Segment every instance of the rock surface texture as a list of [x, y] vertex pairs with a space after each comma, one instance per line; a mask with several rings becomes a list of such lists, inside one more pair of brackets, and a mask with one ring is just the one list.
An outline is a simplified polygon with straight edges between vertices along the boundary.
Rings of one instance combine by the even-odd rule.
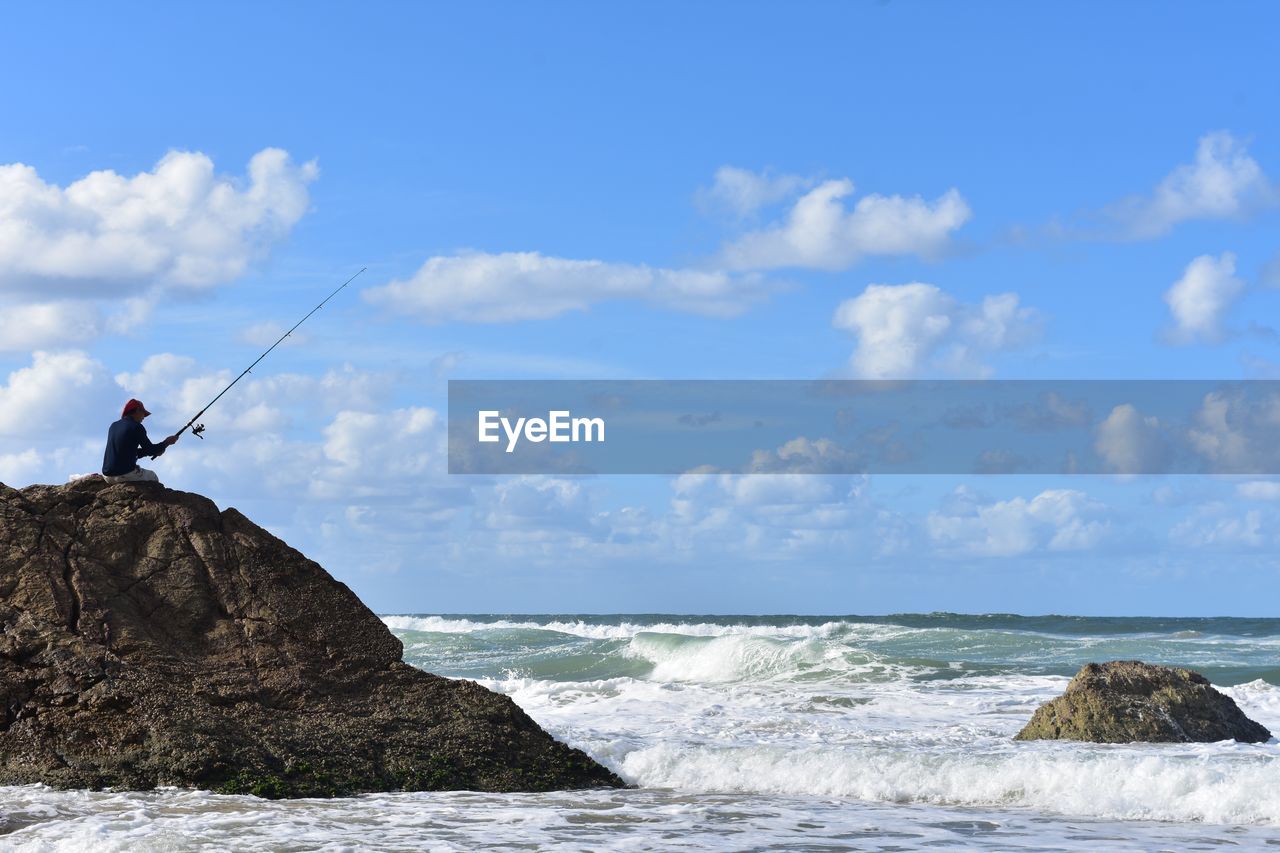
[[584, 753], [555, 741], [508, 698], [470, 682], [431, 675], [402, 662], [402, 646], [376, 615], [321, 567], [232, 509], [222, 511], [202, 496], [145, 483], [109, 486], [94, 478], [61, 487], [0, 488], [0, 784], [43, 783], [58, 787], [149, 789], [160, 784], [275, 797], [336, 795], [368, 791], [457, 789], [519, 791], [621, 786], [623, 781]]
[[1147, 742], [1213, 742], [1232, 739], [1243, 742], [1265, 742], [1272, 736], [1266, 728], [1245, 716], [1232, 699], [1213, 688], [1205, 677], [1191, 670], [1153, 665], [1135, 661], [1086, 664], [1072, 680], [1063, 695], [1041, 706], [1026, 726], [1014, 737], [1018, 740], [1057, 739], [1110, 743]]

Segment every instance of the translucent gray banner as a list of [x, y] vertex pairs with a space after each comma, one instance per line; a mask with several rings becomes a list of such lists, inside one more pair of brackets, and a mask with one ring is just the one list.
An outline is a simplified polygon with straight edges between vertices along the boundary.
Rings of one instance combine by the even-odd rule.
[[549, 381], [455, 380], [449, 382], [449, 471], [458, 474], [676, 474], [694, 472], [844, 474], [1280, 474], [1280, 382], [1247, 380], [1051, 380], [913, 381], [827, 380]]

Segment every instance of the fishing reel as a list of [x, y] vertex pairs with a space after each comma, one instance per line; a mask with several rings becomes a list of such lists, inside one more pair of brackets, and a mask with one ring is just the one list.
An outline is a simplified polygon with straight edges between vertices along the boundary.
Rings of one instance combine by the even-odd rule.
[[205, 425], [201, 423], [193, 426], [191, 430], [192, 434], [199, 438], [204, 439], [202, 434], [205, 430]]

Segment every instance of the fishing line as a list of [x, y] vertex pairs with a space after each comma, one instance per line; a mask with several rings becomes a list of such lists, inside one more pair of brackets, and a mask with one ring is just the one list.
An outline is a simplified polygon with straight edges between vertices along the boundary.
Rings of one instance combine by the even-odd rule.
[[197, 420], [228, 391], [246, 375], [273, 350], [288, 337], [311, 316], [367, 269], [366, 266], [349, 278], [306, 314], [255, 360], [234, 380], [224, 388], [181, 429], [174, 435], [175, 439], [189, 428], [194, 435], [202, 439], [205, 428], [204, 424], [196, 424]]

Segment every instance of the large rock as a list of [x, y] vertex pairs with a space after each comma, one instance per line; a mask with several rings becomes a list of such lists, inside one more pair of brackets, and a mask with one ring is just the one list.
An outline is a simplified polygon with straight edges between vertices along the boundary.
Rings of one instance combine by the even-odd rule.
[[1059, 739], [1109, 743], [1148, 742], [1213, 742], [1232, 739], [1243, 742], [1264, 742], [1272, 736], [1266, 728], [1245, 716], [1232, 699], [1214, 689], [1202, 675], [1187, 669], [1158, 666], [1137, 661], [1086, 664], [1072, 680], [1063, 695], [1041, 706], [1026, 726], [1014, 737], [1018, 740]]
[[532, 791], [622, 785], [621, 780], [582, 752], [555, 741], [509, 699], [469, 681], [432, 676], [402, 662], [402, 645], [356, 596], [321, 567], [230, 508], [221, 512], [206, 498], [147, 483], [109, 486], [94, 478], [63, 487], [34, 486], [18, 491], [0, 486], [0, 784], [41, 783], [62, 787], [149, 789], [161, 784], [276, 796], [311, 796], [390, 790]]

